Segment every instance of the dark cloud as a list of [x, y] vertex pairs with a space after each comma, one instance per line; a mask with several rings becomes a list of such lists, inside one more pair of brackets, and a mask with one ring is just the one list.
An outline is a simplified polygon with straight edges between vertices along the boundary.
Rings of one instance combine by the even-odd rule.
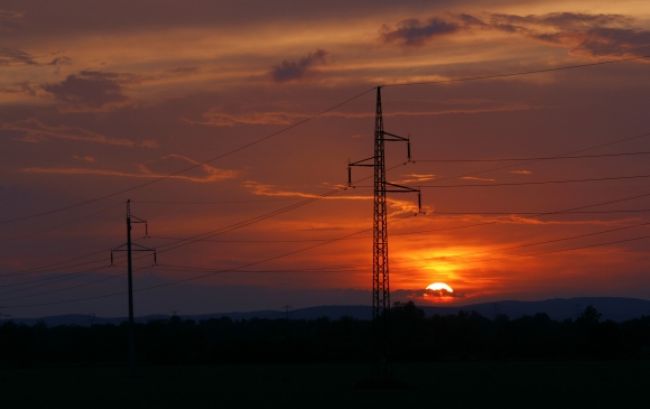
[[3, 66], [31, 65], [36, 66], [56, 66], [70, 63], [71, 59], [65, 56], [60, 55], [55, 57], [50, 60], [43, 61], [44, 58], [38, 58], [31, 54], [23, 50], [12, 48], [0, 47], [0, 67]]
[[457, 16], [456, 17], [466, 26], [476, 26], [483, 27], [488, 25], [480, 19], [474, 16], [467, 14], [461, 14]]
[[33, 56], [26, 52], [21, 50], [9, 48], [0, 48], [0, 66], [21, 65], [38, 65]]
[[553, 27], [566, 30], [569, 29], [590, 28], [596, 26], [610, 26], [629, 25], [632, 21], [630, 18], [625, 16], [612, 14], [591, 14], [565, 12], [561, 13], [552, 13], [541, 15], [532, 15], [522, 16], [506, 14], [492, 14], [490, 20], [493, 25], [508, 25], [519, 26], [540, 25]]
[[6, 10], [0, 9], [0, 21], [15, 20], [21, 19], [23, 17], [23, 13], [13, 10]]
[[136, 141], [129, 138], [113, 137], [97, 132], [75, 126], [55, 125], [47, 123], [35, 118], [28, 118], [15, 121], [4, 121], [0, 122], [0, 135], [14, 136], [14, 140], [30, 143], [36, 143], [54, 140], [70, 142], [79, 142], [127, 147], [155, 148], [157, 145], [156, 141], [149, 139], [144, 139]]
[[[396, 43], [411, 46], [416, 46], [423, 45], [432, 38], [456, 32], [461, 29], [460, 25], [452, 21], [447, 21], [437, 18], [430, 18], [427, 22], [422, 22], [417, 19], [409, 19], [399, 22], [395, 28], [384, 25], [381, 30], [381, 35], [384, 42], [389, 43]], [[472, 16], [464, 15], [467, 18]]]
[[392, 297], [394, 301], [406, 301], [410, 300], [421, 301], [432, 300], [438, 298], [465, 298], [467, 294], [458, 291], [450, 292], [443, 290], [412, 289], [401, 289], [392, 291]]
[[575, 51], [581, 51], [596, 56], [609, 56], [640, 55], [647, 54], [650, 49], [650, 31], [636, 29], [631, 27], [633, 20], [627, 16], [607, 14], [560, 13], [554, 13], [538, 16], [532, 15], [524, 16], [497, 14], [491, 16], [491, 27], [501, 31], [516, 32], [538, 40], [567, 47]]
[[650, 31], [616, 28], [598, 28], [587, 31], [585, 40], [581, 42], [577, 48], [588, 52], [593, 55], [599, 56], [616, 55], [645, 55], [650, 53]]
[[319, 49], [314, 52], [307, 55], [297, 60], [292, 61], [288, 60], [285, 60], [279, 65], [272, 68], [271, 75], [274, 81], [279, 82], [284, 82], [303, 78], [313, 67], [325, 64], [328, 53], [325, 50]]
[[82, 71], [77, 74], [69, 75], [64, 81], [54, 84], [47, 84], [43, 86], [44, 90], [50, 93], [58, 100], [72, 105], [77, 107], [101, 108], [108, 105], [123, 102], [128, 100], [122, 91], [121, 79], [124, 78], [119, 74], [94, 71]]
[[176, 173], [180, 169], [184, 169], [194, 165], [196, 167], [190, 171], [179, 175], [172, 176], [174, 179], [198, 183], [204, 183], [217, 182], [237, 177], [239, 173], [233, 170], [223, 169], [218, 168], [209, 164], [203, 164], [193, 159], [183, 155], [177, 154], [168, 154], [158, 159], [148, 161], [140, 165], [139, 169], [143, 176], [159, 177], [162, 175], [168, 175]]
[[[329, 19], [339, 21], [352, 18], [367, 18], [369, 12], [390, 15], [395, 12], [412, 12], [416, 15], [424, 10], [438, 9], [442, 10], [467, 4], [476, 6], [477, 0], [439, 0], [427, 2], [420, 0], [315, 0], [305, 1], [285, 0], [193, 0], [190, 8], [186, 0], [112, 0], [108, 1], [68, 0], [47, 1], [39, 0], [2, 0], [2, 8], [8, 10], [20, 10], [22, 15], [20, 35], [32, 37], [44, 35], [50, 37], [75, 33], [132, 30], [144, 30], [156, 27], [171, 28], [175, 27], [208, 26], [239, 29], [244, 25], [256, 26], [263, 22], [323, 21]], [[493, 7], [500, 3], [507, 4], [513, 0], [492, 0], [488, 3]], [[487, 0], [478, 0], [487, 4]]]
[[644, 55], [650, 53], [650, 31], [632, 27], [634, 20], [627, 16], [612, 14], [593, 14], [564, 12], [539, 15], [492, 14], [481, 17], [468, 14], [451, 15], [444, 18], [434, 17], [425, 22], [415, 19], [405, 20], [397, 24], [396, 28], [392, 29], [385, 25], [382, 28], [382, 40], [407, 46], [422, 45], [433, 38], [458, 32], [468, 32], [482, 30], [490, 30], [519, 35], [547, 43], [596, 56]]
[[8, 10], [0, 9], [0, 31], [10, 31], [14, 29], [18, 26], [17, 23], [23, 18], [24, 14], [21, 12], [13, 10]]

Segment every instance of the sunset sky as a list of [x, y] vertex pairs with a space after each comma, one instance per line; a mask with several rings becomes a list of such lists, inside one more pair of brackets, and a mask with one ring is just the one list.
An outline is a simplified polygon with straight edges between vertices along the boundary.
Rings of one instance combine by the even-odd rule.
[[[0, 315], [35, 316], [65, 313], [125, 315], [125, 262], [121, 254], [108, 269], [110, 249], [124, 243], [124, 201], [132, 198], [134, 215], [149, 221], [149, 239], [138, 224], [133, 236], [140, 245], [159, 248], [158, 267], [152, 267], [150, 255], [136, 254], [136, 314], [198, 313], [371, 302], [372, 188], [371, 169], [354, 168], [355, 189], [345, 189], [348, 161], [372, 156], [375, 98], [373, 87], [382, 84], [386, 131], [411, 137], [414, 163], [407, 163], [403, 145], [387, 145], [388, 180], [405, 185], [422, 186], [423, 214], [418, 215], [415, 195], [390, 195], [389, 224], [392, 300], [412, 299], [421, 304], [462, 304], [497, 300], [587, 296], [650, 296], [650, 60], [634, 58], [650, 54], [650, 3], [646, 0], [584, 1], [376, 0], [347, 1], [75, 0], [0, 0]], [[445, 81], [603, 62], [613, 63], [549, 72], [481, 80]], [[453, 298], [424, 293], [431, 282], [444, 282], [454, 288]], [[439, 160], [590, 156], [570, 159], [468, 162]], [[604, 178], [608, 180], [539, 184], [525, 184]]]

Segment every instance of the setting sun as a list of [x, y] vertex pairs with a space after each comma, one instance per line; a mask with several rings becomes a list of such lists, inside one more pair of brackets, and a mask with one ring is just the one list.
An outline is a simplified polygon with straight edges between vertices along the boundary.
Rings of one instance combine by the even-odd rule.
[[432, 291], [443, 292], [452, 293], [454, 292], [453, 288], [448, 285], [448, 284], [441, 282], [436, 282], [429, 284], [426, 288], [426, 290]]

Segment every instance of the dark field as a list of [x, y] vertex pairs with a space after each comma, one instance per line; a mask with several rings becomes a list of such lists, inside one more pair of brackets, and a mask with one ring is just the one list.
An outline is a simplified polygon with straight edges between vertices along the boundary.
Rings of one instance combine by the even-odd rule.
[[[619, 323], [601, 320], [598, 312], [589, 306], [577, 320], [553, 321], [543, 314], [512, 320], [505, 317], [490, 320], [475, 314], [427, 317], [412, 304], [399, 305], [391, 310], [390, 367], [380, 369], [376, 337], [381, 321], [332, 320], [213, 320], [197, 322], [177, 318], [136, 325], [137, 367], [132, 374], [126, 367], [128, 325], [98, 325], [87, 327], [3, 324], [0, 329], [0, 408], [240, 408], [364, 408], [368, 407], [413, 408], [616, 408], [643, 407], [650, 387], [650, 317]], [[391, 389], [376, 386], [388, 379]]]
[[187, 366], [141, 367], [133, 377], [122, 367], [84, 367], [9, 369], [0, 371], [1, 396], [0, 408], [48, 408], [59, 407], [112, 408], [134, 407], [143, 408], [234, 408], [241, 407], [264, 408], [299, 407], [304, 408], [321, 407], [344, 408], [378, 407], [409, 408], [483, 408], [487, 407], [538, 408], [609, 408], [644, 407], [650, 385], [650, 361], [610, 361], [606, 362], [527, 362], [509, 363], [499, 362], [425, 363], [395, 364], [392, 370], [396, 379], [404, 383], [404, 388], [395, 390], [375, 390], [359, 389], [356, 384], [375, 374], [376, 368], [361, 364], [286, 365], [225, 365], [210, 367]]

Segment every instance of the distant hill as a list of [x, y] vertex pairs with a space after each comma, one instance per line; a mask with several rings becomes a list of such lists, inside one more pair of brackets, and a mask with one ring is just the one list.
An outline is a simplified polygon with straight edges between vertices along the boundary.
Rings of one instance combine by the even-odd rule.
[[[461, 311], [470, 312], [474, 311], [487, 318], [493, 318], [499, 315], [505, 315], [513, 319], [528, 315], [534, 315], [538, 313], [545, 313], [555, 320], [575, 319], [588, 306], [594, 306], [606, 320], [623, 321], [650, 315], [650, 300], [629, 298], [605, 297], [583, 297], [581, 298], [553, 299], [538, 301], [500, 301], [459, 306], [419, 306], [428, 316], [456, 314]], [[289, 319], [302, 319], [309, 320], [322, 318], [337, 319], [348, 317], [361, 320], [371, 319], [371, 310], [370, 306], [318, 306], [288, 311]], [[32, 325], [41, 322], [49, 326], [69, 325], [118, 324], [124, 321], [124, 317], [97, 317], [89, 315], [61, 315], [37, 318], [13, 318], [14, 322]], [[263, 310], [259, 311], [221, 313], [181, 316], [185, 319], [204, 320], [226, 317], [236, 320], [251, 319], [282, 319], [287, 316], [287, 312], [278, 310]], [[137, 318], [138, 323], [170, 318], [168, 315], [150, 315]]]

